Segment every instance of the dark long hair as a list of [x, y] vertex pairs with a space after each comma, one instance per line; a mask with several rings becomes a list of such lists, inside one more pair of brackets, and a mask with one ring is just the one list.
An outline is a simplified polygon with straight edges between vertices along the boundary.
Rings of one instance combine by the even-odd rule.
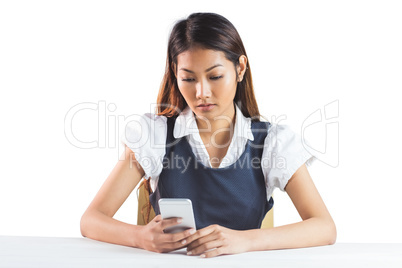
[[[195, 47], [217, 51], [222, 51], [227, 59], [233, 63], [235, 68], [239, 66], [239, 56], [244, 55], [248, 58], [242, 41], [237, 31], [232, 23], [221, 15], [213, 13], [193, 13], [186, 19], [179, 20], [174, 26], [169, 37], [165, 73], [161, 85], [157, 99], [157, 109], [156, 114], [170, 117], [176, 115], [185, 108], [187, 107], [187, 103], [181, 94], [178, 87], [176, 78], [177, 58], [179, 54]], [[245, 117], [251, 117], [252, 121], [260, 121], [260, 115], [254, 93], [252, 80], [251, 69], [247, 59], [247, 68], [243, 80], [238, 82], [234, 101], [239, 107]], [[236, 70], [236, 81], [239, 76]]]

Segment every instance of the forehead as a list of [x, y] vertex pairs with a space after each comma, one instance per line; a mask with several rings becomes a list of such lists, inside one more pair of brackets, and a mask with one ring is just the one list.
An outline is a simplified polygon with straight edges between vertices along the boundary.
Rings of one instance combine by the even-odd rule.
[[222, 51], [218, 51], [207, 49], [197, 48], [195, 49], [188, 50], [178, 55], [177, 60], [178, 65], [178, 69], [183, 68], [194, 70], [203, 70], [207, 68], [216, 64], [220, 64], [226, 67], [232, 63], [227, 60], [223, 52]]

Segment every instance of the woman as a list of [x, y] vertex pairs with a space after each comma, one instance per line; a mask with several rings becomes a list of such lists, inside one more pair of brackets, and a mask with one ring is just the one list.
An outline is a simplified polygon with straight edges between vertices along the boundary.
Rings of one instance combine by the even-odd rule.
[[[287, 127], [260, 121], [260, 115], [254, 95], [250, 65], [241, 38], [233, 25], [222, 16], [212, 13], [195, 13], [176, 23], [169, 38], [166, 70], [158, 98], [158, 114], [144, 114], [138, 124], [128, 125], [122, 140], [126, 147], [124, 160], [119, 161], [82, 217], [81, 222], [81, 232], [83, 236], [102, 241], [145, 249], [156, 252], [168, 252], [186, 247], [188, 254], [206, 257], [260, 250], [306, 247], [333, 244], [337, 238], [335, 225], [310, 176], [305, 164], [309, 165], [314, 158], [303, 147], [298, 136]], [[148, 224], [141, 226], [124, 223], [111, 218], [143, 177], [149, 180], [152, 190], [150, 201], [157, 215]], [[193, 201], [197, 230], [188, 230], [174, 234], [163, 233], [164, 228], [178, 224], [177, 218], [163, 220], [159, 214], [158, 199], [164, 197], [187, 197]], [[260, 229], [262, 219], [273, 205], [272, 193], [275, 187], [287, 192], [303, 220], [297, 223], [266, 229]]]

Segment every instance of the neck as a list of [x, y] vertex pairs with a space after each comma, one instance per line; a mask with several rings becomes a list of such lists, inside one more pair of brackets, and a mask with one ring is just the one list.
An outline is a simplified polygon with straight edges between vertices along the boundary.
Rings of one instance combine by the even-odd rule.
[[[234, 130], [235, 120], [236, 116], [236, 111], [233, 105], [225, 112], [221, 116], [223, 117], [216, 120], [212, 118], [199, 118], [195, 115], [196, 120], [197, 124], [200, 134], [201, 138], [205, 141], [211, 141], [213, 146], [214, 142], [217, 145], [230, 144]], [[211, 137], [213, 140], [212, 142]]]

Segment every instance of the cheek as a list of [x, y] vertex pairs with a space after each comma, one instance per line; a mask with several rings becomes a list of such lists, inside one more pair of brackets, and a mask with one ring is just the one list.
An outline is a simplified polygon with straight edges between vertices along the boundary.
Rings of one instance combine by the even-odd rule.
[[178, 85], [179, 89], [180, 92], [183, 97], [187, 102], [192, 98], [193, 98], [192, 96], [193, 94], [194, 96], [193, 91], [190, 87], [186, 86], [188, 87], [182, 85]]
[[227, 80], [223, 81], [222, 82], [219, 87], [220, 87], [220, 90], [216, 91], [219, 92], [217, 94], [229, 96], [234, 95], [236, 91], [237, 83], [234, 83], [232, 79], [225, 79]]
[[195, 83], [191, 83], [183, 82], [182, 83], [178, 83], [178, 86], [179, 90], [184, 98], [187, 100], [185, 101], [193, 99], [196, 97], [196, 88]]

